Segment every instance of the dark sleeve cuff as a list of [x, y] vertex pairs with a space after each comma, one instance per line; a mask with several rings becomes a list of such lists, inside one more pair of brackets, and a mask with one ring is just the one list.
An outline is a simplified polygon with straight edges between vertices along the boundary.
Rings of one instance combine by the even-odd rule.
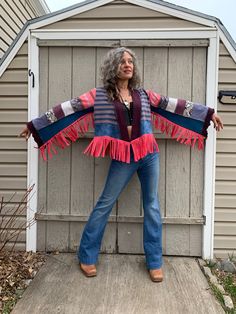
[[28, 122], [26, 123], [27, 127], [30, 131], [35, 141], [38, 145], [38, 148], [43, 145], [43, 143], [37, 132], [37, 131], [34, 126], [31, 120], [30, 122]]
[[202, 132], [205, 137], [207, 137], [208, 133], [207, 135], [207, 128], [209, 127], [211, 119], [212, 119], [212, 116], [215, 111], [213, 108], [208, 108], [208, 110], [207, 114], [203, 128], [203, 132]]

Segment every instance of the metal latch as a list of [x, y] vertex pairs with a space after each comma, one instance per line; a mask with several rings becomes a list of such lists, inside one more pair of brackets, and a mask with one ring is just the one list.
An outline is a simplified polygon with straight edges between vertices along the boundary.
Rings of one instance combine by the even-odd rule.
[[31, 78], [32, 75], [32, 86], [34, 89], [35, 85], [35, 76], [33, 72], [32, 73], [31, 69], [29, 69], [28, 74]]

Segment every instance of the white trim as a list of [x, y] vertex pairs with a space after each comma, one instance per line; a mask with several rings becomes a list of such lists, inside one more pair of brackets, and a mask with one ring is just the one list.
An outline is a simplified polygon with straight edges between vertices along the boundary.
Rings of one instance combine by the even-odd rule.
[[189, 29], [183, 29], [125, 29], [109, 29], [111, 30], [104, 29], [100, 29], [96, 30], [92, 29], [84, 30], [53, 30], [55, 31], [47, 30], [32, 30], [32, 35], [39, 39], [44, 40], [74, 40], [79, 39], [83, 40], [90, 39], [88, 40], [97, 39], [134, 39], [132, 38], [139, 39], [186, 39], [215, 38], [217, 30], [216, 29], [198, 28], [193, 28]]
[[40, 6], [41, 4], [41, 9], [42, 9], [47, 13], [45, 14], [51, 13], [51, 12], [46, 2], [44, 1], [46, 0], [39, 0]]
[[27, 38], [28, 36], [28, 29], [26, 29], [21, 36], [14, 47], [12, 49], [7, 57], [2, 64], [0, 68], [0, 79], [1, 77], [7, 68], [10, 63], [13, 59], [23, 44]]
[[225, 35], [221, 29], [218, 29], [219, 35], [220, 38], [228, 51], [232, 57], [235, 63], [236, 63], [236, 50], [232, 47], [231, 43], [230, 43]]
[[[28, 80], [28, 122], [39, 115], [39, 50], [36, 38], [29, 36], [28, 55], [29, 53], [28, 64], [29, 68], [33, 71], [35, 79], [35, 88], [32, 87], [32, 75]], [[37, 211], [38, 189], [38, 150], [35, 149], [35, 143], [31, 135], [28, 141], [28, 152], [27, 185], [28, 187], [35, 183], [32, 195], [30, 197], [27, 208], [27, 223], [33, 220]], [[34, 224], [27, 228], [26, 239], [26, 250], [36, 252], [37, 238], [37, 221]]]
[[68, 11], [60, 13], [58, 11], [54, 16], [52, 12], [52, 16], [42, 20], [34, 23], [30, 25], [30, 29], [35, 29], [46, 26], [50, 24], [55, 23], [62, 20], [69, 18], [72, 16], [88, 11], [107, 4], [113, 1], [114, 0], [97, 0], [91, 3], [85, 4], [84, 5], [77, 8], [72, 9]]
[[[213, 259], [214, 239], [214, 214], [215, 192], [215, 175], [216, 153], [216, 133], [212, 125], [208, 130], [208, 138], [206, 142], [205, 151], [205, 158], [204, 181], [204, 214], [206, 217], [206, 223], [203, 229], [203, 240], [202, 257], [205, 259]], [[208, 49], [207, 64], [207, 79], [206, 102], [207, 106], [217, 109], [217, 101], [218, 79], [219, 47], [219, 35], [215, 38], [210, 38], [210, 44]]]
[[[200, 24], [211, 27], [215, 27], [216, 23], [213, 21], [209, 20], [209, 19], [194, 15], [186, 12], [180, 11], [180, 9], [176, 9], [165, 6], [165, 2], [163, 2], [163, 5], [161, 4], [140, 0], [126, 0], [126, 2], [142, 7], [163, 13], [165, 14], [174, 16], [178, 18], [188, 20], [188, 21]], [[184, 7], [181, 8], [185, 9]]]

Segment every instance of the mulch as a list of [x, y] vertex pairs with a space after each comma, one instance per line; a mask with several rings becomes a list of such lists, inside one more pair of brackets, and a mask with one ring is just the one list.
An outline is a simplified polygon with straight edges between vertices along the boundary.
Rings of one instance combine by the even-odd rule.
[[46, 260], [46, 253], [20, 252], [16, 251], [14, 252], [4, 251], [0, 253], [0, 312], [5, 314], [10, 313], [17, 301], [22, 295], [24, 291], [30, 283], [35, 276]]

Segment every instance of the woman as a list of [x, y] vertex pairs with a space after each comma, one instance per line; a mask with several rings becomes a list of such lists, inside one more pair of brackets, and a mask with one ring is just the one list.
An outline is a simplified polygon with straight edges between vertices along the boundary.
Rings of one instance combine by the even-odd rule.
[[63, 148], [69, 144], [68, 139], [75, 141], [78, 137], [78, 132], [86, 132], [91, 121], [95, 123], [95, 137], [84, 152], [96, 157], [103, 156], [109, 154], [112, 160], [104, 189], [96, 205], [91, 214], [83, 232], [79, 248], [77, 253], [81, 269], [86, 276], [91, 277], [96, 276], [96, 264], [103, 235], [109, 215], [116, 200], [134, 173], [137, 172], [141, 185], [143, 200], [144, 215], [143, 232], [143, 243], [147, 267], [152, 281], [159, 282], [163, 280], [162, 263], [162, 225], [157, 191], [159, 174], [159, 149], [152, 132], [152, 125], [175, 138], [182, 143], [193, 145], [198, 141], [198, 149], [203, 148], [203, 141], [207, 135], [207, 128], [212, 120], [217, 131], [223, 127], [220, 117], [215, 114], [213, 109], [187, 101], [160, 96], [159, 94], [140, 88], [140, 82], [135, 54], [129, 49], [122, 47], [109, 51], [102, 68], [103, 87], [94, 89], [76, 98], [56, 106], [39, 118], [32, 120], [20, 135], [28, 139], [32, 132], [44, 159], [46, 159], [46, 150], [51, 156], [51, 150], [55, 152], [55, 145]]

